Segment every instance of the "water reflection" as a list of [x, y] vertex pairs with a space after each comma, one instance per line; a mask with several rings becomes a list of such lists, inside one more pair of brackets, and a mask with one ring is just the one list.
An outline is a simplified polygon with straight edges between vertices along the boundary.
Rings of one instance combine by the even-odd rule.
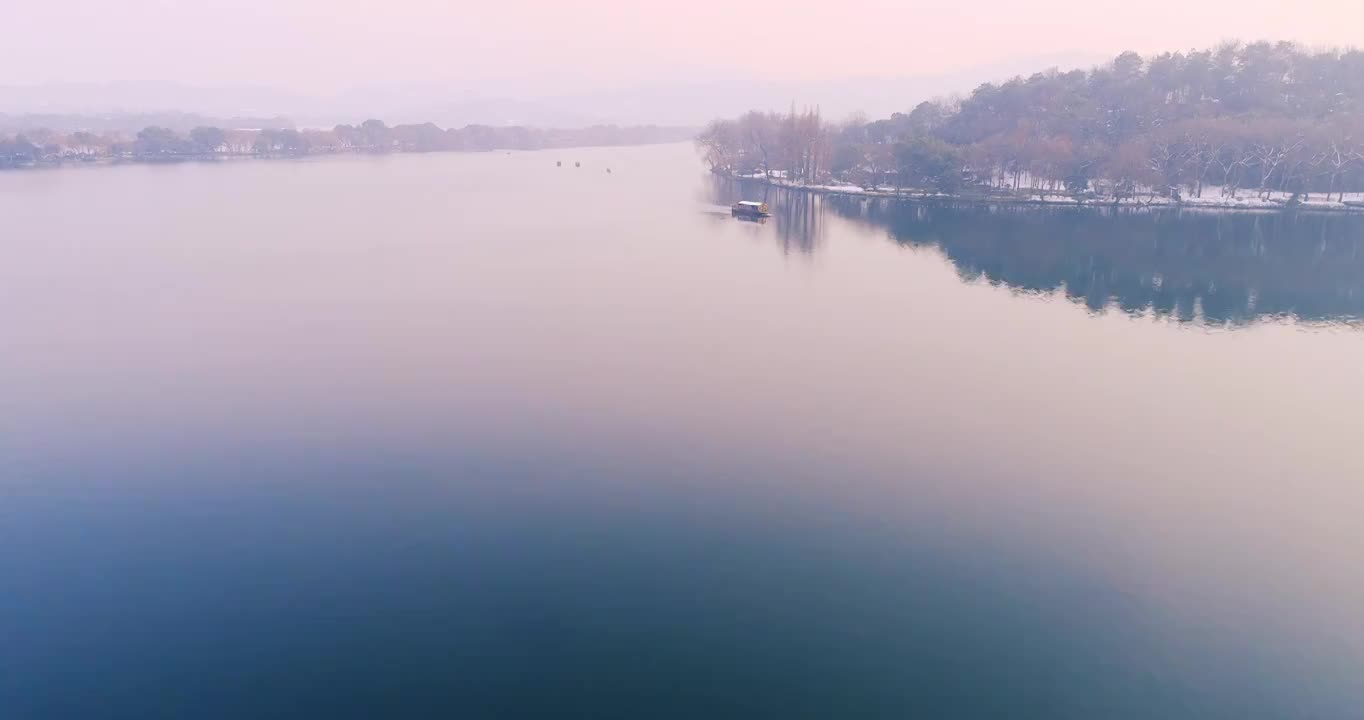
[[[302, 705], [320, 717], [571, 717], [631, 718], [660, 696], [669, 699], [650, 718], [727, 717], [738, 706], [754, 717], [1193, 718], [1336, 716], [1359, 693], [1345, 692], [1313, 659], [1276, 657], [1260, 639], [1175, 631], [1180, 626], [1112, 570], [1038, 553], [1038, 548], [963, 533], [926, 512], [914, 522], [886, 525], [863, 515], [769, 497], [749, 498], [715, 487], [699, 497], [668, 483], [626, 500], [604, 486], [644, 474], [676, 481], [677, 474], [628, 456], [613, 470], [465, 455], [409, 457], [398, 481], [389, 462], [338, 452], [327, 460], [266, 455], [231, 468], [167, 467], [157, 483], [178, 488], [151, 496], [109, 491], [81, 504], [59, 493], [13, 497], [8, 526], [42, 552], [0, 558], [0, 587], [63, 588], [63, 595], [12, 594], [0, 622], [7, 634], [0, 658], [22, 666], [22, 692], [0, 680], [0, 697], [22, 717], [261, 717]], [[240, 484], [242, 472], [290, 480], [286, 488]], [[156, 697], [159, 713], [135, 715], [145, 697]], [[186, 488], [176, 480], [192, 472], [202, 485]]]
[[[1008, 286], [1155, 302], [1120, 279], [1160, 271], [1160, 290], [1188, 286], [1193, 318], [1235, 278], [1259, 293], [1245, 318], [1274, 301], [1304, 314], [1319, 285], [1358, 286], [1334, 224], [1320, 244], [1268, 216], [1241, 241], [1246, 215], [1201, 230], [1177, 217], [1099, 218], [863, 203], [736, 187], [715, 207], [690, 146], [583, 151], [584, 162], [616, 173], [562, 173], [545, 154], [340, 157], [301, 162], [148, 167], [0, 177], [0, 246], [0, 718], [549, 717], [1353, 718], [1364, 705], [1364, 579], [1358, 397], [1364, 396], [1364, 333], [1298, 333], [1276, 324], [1238, 333], [1179, 332], [1154, 323], [1097, 321], [1060, 303], [1025, 302], [956, 280], [949, 267]], [[726, 207], [742, 190], [775, 210], [765, 226], [734, 221]]]
[[1013, 207], [871, 200], [847, 196], [822, 196], [720, 180], [713, 187], [720, 199], [759, 194], [772, 206], [782, 248], [810, 252], [819, 245], [826, 213], [887, 229], [892, 240], [902, 245], [936, 247], [949, 258], [965, 281], [983, 280], [1026, 292], [1061, 293], [1095, 311], [1113, 310], [1219, 325], [1242, 325], [1268, 318], [1291, 317], [1308, 322], [1357, 323], [1364, 315], [1364, 216], [1311, 213], [1227, 213], [1149, 209], [1143, 210]]
[[[741, 200], [755, 200], [768, 203], [771, 211], [771, 218], [758, 218], [759, 224], [773, 224], [781, 251], [785, 254], [814, 252], [821, 240], [824, 232], [823, 221], [825, 210], [823, 198], [806, 193], [793, 192], [761, 183], [732, 181], [716, 177], [712, 189], [712, 197], [716, 203], [728, 206]], [[755, 219], [739, 218], [748, 223]]]

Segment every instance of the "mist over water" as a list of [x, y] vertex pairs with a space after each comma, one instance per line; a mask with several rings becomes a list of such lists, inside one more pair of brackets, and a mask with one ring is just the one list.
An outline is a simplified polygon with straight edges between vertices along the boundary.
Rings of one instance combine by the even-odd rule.
[[[1040, 212], [825, 199], [706, 178], [687, 145], [520, 153], [415, 155], [105, 168], [0, 176], [0, 499], [0, 703], [12, 717], [830, 717], [1219, 718], [1352, 717], [1364, 704], [1364, 573], [1358, 560], [1364, 457], [1355, 451], [1364, 349], [1360, 219], [1346, 216]], [[767, 200], [775, 214], [766, 224], [736, 222], [723, 207], [740, 198]]]

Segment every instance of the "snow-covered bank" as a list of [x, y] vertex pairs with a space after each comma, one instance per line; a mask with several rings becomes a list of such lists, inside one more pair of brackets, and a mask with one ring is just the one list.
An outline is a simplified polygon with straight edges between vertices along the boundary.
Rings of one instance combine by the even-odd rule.
[[1050, 193], [984, 194], [949, 194], [901, 189], [890, 187], [865, 188], [850, 184], [807, 184], [775, 176], [737, 174], [729, 177], [739, 180], [757, 182], [784, 189], [830, 195], [907, 200], [947, 201], [967, 203], [1107, 208], [1174, 208], [1208, 210], [1249, 210], [1263, 212], [1287, 210], [1364, 213], [1364, 193], [1346, 193], [1343, 200], [1327, 200], [1320, 194], [1294, 202], [1288, 194], [1276, 192], [1264, 197], [1253, 191], [1237, 197], [1224, 196], [1219, 187], [1205, 188], [1205, 196], [1176, 199], [1157, 196], [1140, 196], [1128, 198], [1078, 198], [1068, 195]]

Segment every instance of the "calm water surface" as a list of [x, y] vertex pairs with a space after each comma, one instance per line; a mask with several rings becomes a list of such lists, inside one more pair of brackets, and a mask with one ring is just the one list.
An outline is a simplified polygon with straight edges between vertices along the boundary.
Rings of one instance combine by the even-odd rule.
[[[1359, 718], [1364, 711], [1364, 219], [1323, 216], [1008, 211], [818, 199], [707, 179], [688, 146], [508, 154], [361, 157], [0, 174], [0, 716], [6, 719], [311, 717], [624, 718]], [[732, 220], [722, 206], [742, 197], [769, 200], [775, 216], [763, 225]]]

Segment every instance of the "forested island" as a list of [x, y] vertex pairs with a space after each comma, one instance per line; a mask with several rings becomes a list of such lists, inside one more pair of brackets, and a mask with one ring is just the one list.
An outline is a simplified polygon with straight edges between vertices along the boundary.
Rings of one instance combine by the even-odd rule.
[[826, 192], [896, 196], [910, 194], [1034, 202], [1207, 205], [1230, 207], [1308, 206], [1364, 209], [1364, 51], [1309, 51], [1291, 43], [1227, 43], [1215, 49], [1144, 58], [1131, 51], [1094, 70], [1048, 71], [998, 84], [983, 84], [965, 98], [924, 102], [907, 112], [873, 122], [857, 116], [839, 124], [825, 121], [817, 109], [784, 113], [753, 111], [737, 119], [715, 120], [695, 140], [713, 172]]
[[608, 125], [576, 129], [546, 129], [473, 125], [462, 128], [443, 129], [431, 123], [388, 126], [377, 118], [356, 125], [338, 125], [329, 130], [282, 127], [277, 119], [269, 123], [275, 127], [231, 128], [203, 125], [185, 131], [153, 125], [132, 134], [119, 131], [97, 132], [89, 130], [63, 131], [34, 127], [11, 135], [0, 135], [0, 169], [43, 167], [86, 162], [161, 162], [238, 157], [288, 157], [347, 152], [417, 152], [519, 150], [616, 145], [634, 145], [683, 141], [695, 133], [691, 129], [652, 126], [622, 127]]

